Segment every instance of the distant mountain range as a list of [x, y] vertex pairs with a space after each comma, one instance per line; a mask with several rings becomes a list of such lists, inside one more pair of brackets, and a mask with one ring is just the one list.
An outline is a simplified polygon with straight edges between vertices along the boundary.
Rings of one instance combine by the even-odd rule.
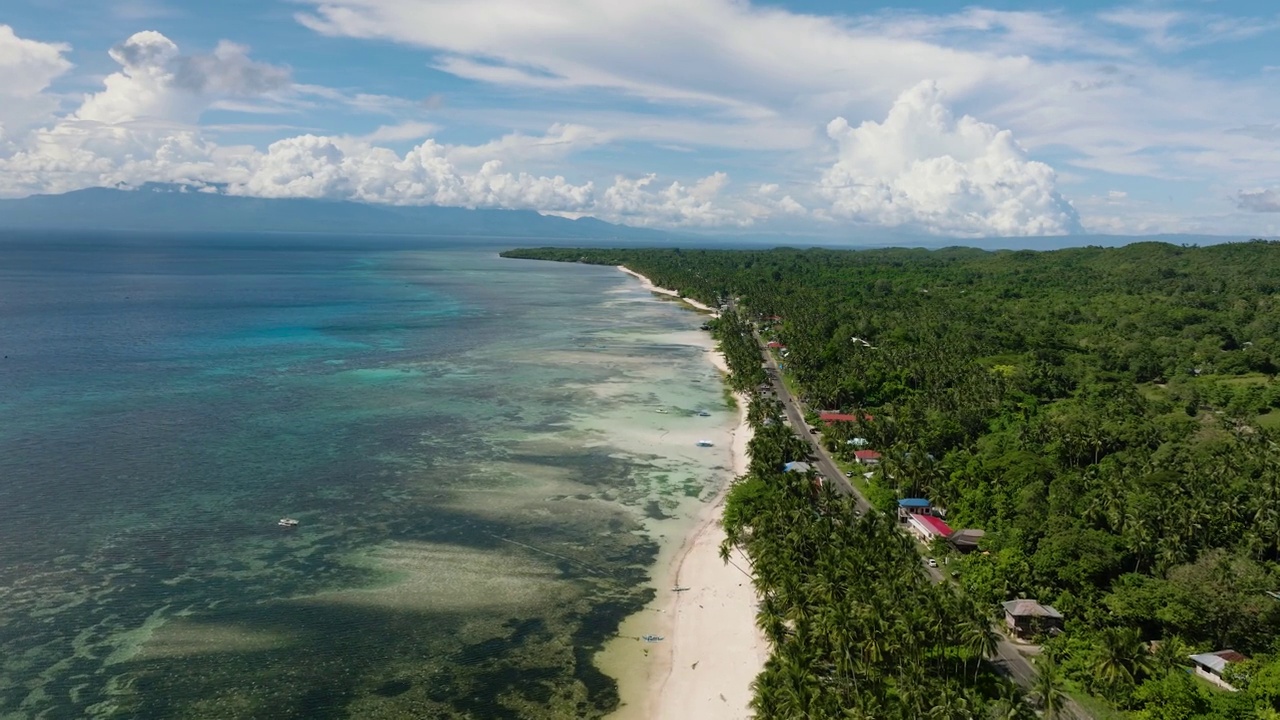
[[395, 206], [311, 199], [264, 199], [201, 191], [177, 185], [151, 183], [134, 190], [92, 188], [59, 195], [40, 195], [0, 202], [0, 230], [30, 230], [204, 232], [279, 232], [354, 235], [392, 235], [540, 241], [546, 245], [596, 247], [679, 245], [687, 247], [752, 248], [781, 246], [846, 248], [967, 246], [988, 249], [1027, 249], [1044, 250], [1091, 245], [1118, 246], [1143, 241], [1207, 245], [1247, 238], [1199, 235], [1120, 236], [1096, 235], [959, 239], [914, 233], [905, 229], [863, 229], [845, 234], [833, 228], [811, 233], [737, 229], [695, 233], [652, 230], [613, 224], [589, 217], [574, 220], [526, 211], [423, 206]]
[[135, 190], [92, 188], [56, 195], [38, 195], [20, 199], [0, 200], [0, 230], [114, 230], [230, 232], [286, 232], [552, 239], [611, 240], [644, 242], [671, 241], [678, 236], [662, 232], [612, 224], [593, 218], [570, 219], [542, 215], [534, 211], [475, 209], [429, 206], [395, 206], [309, 199], [263, 199], [189, 190], [173, 185], [149, 184]]

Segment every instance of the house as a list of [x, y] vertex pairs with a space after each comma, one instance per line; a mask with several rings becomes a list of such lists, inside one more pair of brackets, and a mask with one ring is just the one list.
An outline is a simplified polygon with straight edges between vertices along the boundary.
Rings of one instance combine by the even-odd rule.
[[931, 502], [927, 499], [923, 498], [902, 498], [898, 500], [898, 519], [900, 523], [907, 523], [910, 514], [915, 513], [925, 514], [931, 506]]
[[1210, 653], [1197, 654], [1189, 656], [1194, 665], [1195, 674], [1228, 691], [1236, 692], [1238, 689], [1229, 684], [1223, 677], [1225, 670], [1230, 663], [1237, 663], [1247, 661], [1247, 657], [1236, 651], [1228, 649]]
[[806, 473], [812, 470], [812, 466], [806, 462], [795, 461], [797, 462], [789, 462], [784, 465], [784, 471], [789, 472], [793, 472]]
[[869, 422], [875, 418], [872, 415], [864, 413], [850, 414], [834, 412], [820, 412], [819, 417], [820, 421], [830, 424], [836, 422], [857, 422], [860, 420], [864, 422]]
[[977, 549], [979, 541], [985, 536], [985, 531], [978, 529], [963, 529], [954, 532], [948, 539], [949, 542], [958, 552], [966, 554]]
[[1027, 639], [1038, 634], [1062, 632], [1063, 616], [1054, 608], [1031, 599], [1016, 599], [1003, 603], [1007, 625], [1019, 639]]
[[911, 513], [908, 517], [908, 529], [922, 541], [927, 544], [938, 538], [947, 538], [954, 532], [942, 519], [929, 515], [918, 513]]
[[765, 346], [771, 349], [784, 349], [786, 346], [781, 343], [777, 341], [769, 341]]
[[881, 458], [881, 454], [873, 450], [858, 450], [854, 453], [856, 461], [861, 464], [870, 466], [879, 464]]

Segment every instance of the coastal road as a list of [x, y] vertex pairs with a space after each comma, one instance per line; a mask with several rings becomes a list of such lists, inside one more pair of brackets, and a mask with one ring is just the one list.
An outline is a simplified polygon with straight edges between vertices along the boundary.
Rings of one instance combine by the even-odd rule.
[[[867, 500], [848, 480], [822, 445], [818, 434], [810, 432], [799, 401], [788, 390], [782, 377], [781, 370], [754, 326], [752, 331], [761, 353], [772, 388], [781, 403], [794, 430], [810, 444], [811, 455], [820, 474], [832, 480], [839, 491], [854, 498], [858, 510], [864, 514], [872, 510]], [[1036, 673], [1029, 659], [1019, 652], [1016, 645], [1001, 632], [994, 665], [1025, 690], [1031, 690]], [[1072, 717], [1088, 720], [1089, 716], [1074, 701], [1068, 700], [1065, 708]], [[934, 583], [941, 583], [947, 580], [939, 569], [927, 567], [923, 568]]]
[[777, 397], [783, 405], [788, 418], [795, 432], [810, 444], [810, 455], [815, 459], [814, 464], [821, 475], [831, 480], [842, 493], [853, 497], [858, 510], [864, 514], [872, 508], [863, 495], [852, 485], [821, 444], [819, 435], [811, 433], [800, 408], [800, 403], [788, 390], [782, 378], [780, 369], [773, 355], [768, 352], [758, 333], [753, 327], [753, 334], [761, 350], [766, 366], [766, 372]]

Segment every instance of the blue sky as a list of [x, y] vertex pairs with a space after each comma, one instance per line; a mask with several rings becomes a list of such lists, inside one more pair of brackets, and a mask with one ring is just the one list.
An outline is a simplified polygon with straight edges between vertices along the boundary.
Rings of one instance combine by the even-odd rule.
[[173, 0], [8, 0], [0, 11], [0, 197], [164, 180], [265, 197], [321, 197], [369, 202], [523, 208], [646, 226], [853, 235], [889, 228], [954, 236], [1172, 232], [1272, 236], [1280, 234], [1280, 14], [1280, 8], [1260, 0], [1079, 1], [1055, 6], [1005, 0], [962, 6], [948, 1], [884, 5], [816, 0], [653, 0], [591, 4], [568, 0], [242, 0], [198, 4]]

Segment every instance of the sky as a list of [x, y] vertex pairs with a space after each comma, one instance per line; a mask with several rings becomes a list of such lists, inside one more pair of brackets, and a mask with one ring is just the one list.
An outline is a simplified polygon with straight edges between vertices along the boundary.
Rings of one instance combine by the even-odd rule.
[[528, 209], [571, 217], [588, 215], [629, 225], [731, 233], [788, 232], [849, 236], [892, 230], [955, 237], [1181, 233], [1275, 237], [1280, 229], [1280, 9], [1272, 0], [1080, 0], [1059, 4], [1006, 0], [971, 5], [927, 0], [892, 5], [842, 0], [222, 0], [6, 0], [0, 8], [0, 198], [160, 182], [240, 195], [337, 199], [375, 203]]

